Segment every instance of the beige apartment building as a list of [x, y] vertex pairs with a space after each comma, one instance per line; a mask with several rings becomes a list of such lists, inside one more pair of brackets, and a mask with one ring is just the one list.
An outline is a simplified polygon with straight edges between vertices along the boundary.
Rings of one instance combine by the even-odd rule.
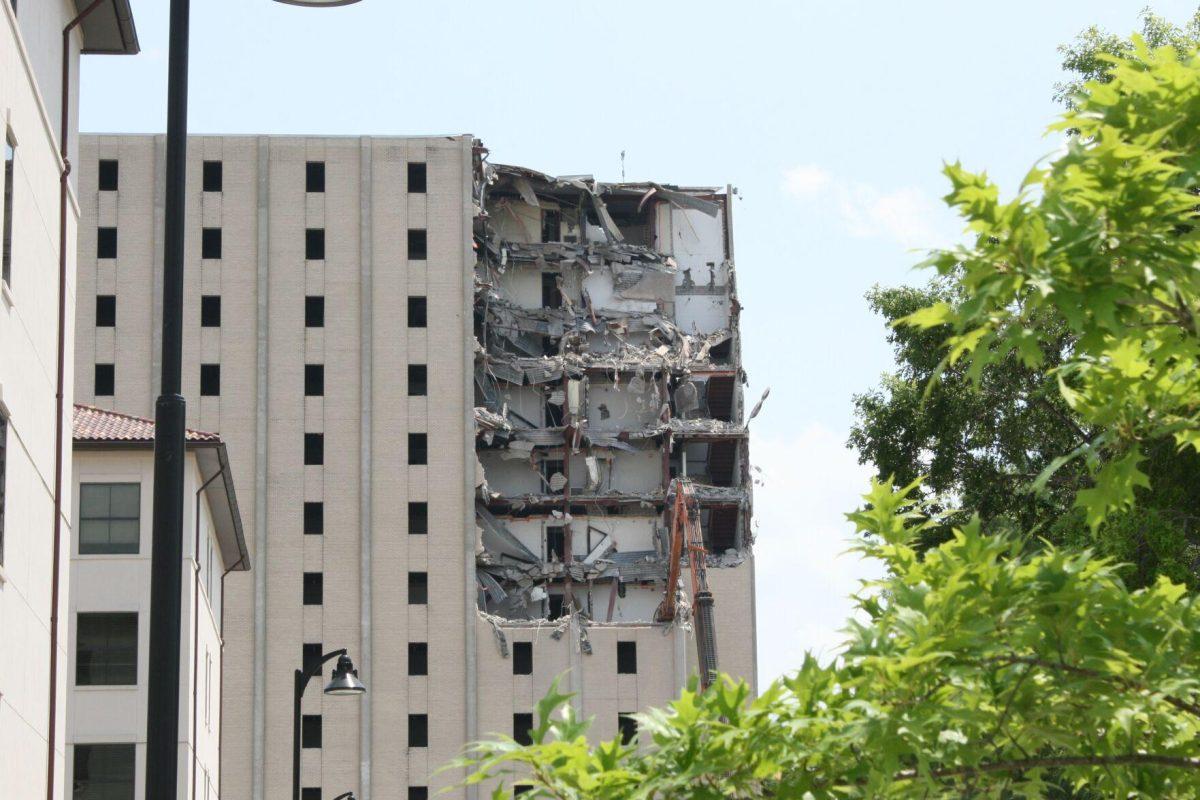
[[[76, 404], [74, 410], [73, 519], [77, 522], [71, 539], [68, 617], [67, 782], [75, 799], [145, 798], [146, 743], [148, 703], [154, 421]], [[220, 761], [223, 590], [227, 576], [249, 570], [249, 560], [226, 446], [216, 434], [187, 430], [183, 526], [184, 571], [180, 651], [178, 800], [215, 800], [219, 797]]]
[[70, 413], [74, 371], [71, 339], [75, 316], [76, 235], [79, 213], [74, 177], [67, 173], [77, 151], [78, 76], [82, 53], [136, 54], [138, 43], [127, 1], [7, 0], [0, 3], [0, 145], [3, 149], [0, 202], [0, 749], [0, 795], [13, 800], [65, 798], [69, 794], [64, 782], [67, 628], [61, 617], [68, 600], [67, 576], [71, 502]]
[[[347, 647], [369, 691], [358, 701], [324, 696], [313, 686], [305, 696], [301, 783], [306, 800], [355, 791], [358, 798], [425, 798], [461, 776], [435, 772], [470, 741], [492, 732], [524, 736], [536, 701], [561, 672], [598, 738], [634, 733], [626, 714], [670, 701], [696, 670], [694, 631], [686, 602], [672, 621], [658, 621], [670, 562], [668, 502], [674, 477], [690, 477], [701, 503], [721, 669], [755, 682], [752, 535], [729, 189], [602, 183], [489, 164], [487, 150], [472, 136], [385, 137], [193, 136], [189, 144], [184, 379], [190, 427], [219, 432], [229, 447], [254, 569], [225, 582], [221, 794], [228, 798], [278, 799], [290, 793], [292, 672], [315, 652]], [[159, 365], [164, 138], [145, 135], [102, 135], [83, 138], [75, 395], [79, 402], [137, 415], [151, 415]]]

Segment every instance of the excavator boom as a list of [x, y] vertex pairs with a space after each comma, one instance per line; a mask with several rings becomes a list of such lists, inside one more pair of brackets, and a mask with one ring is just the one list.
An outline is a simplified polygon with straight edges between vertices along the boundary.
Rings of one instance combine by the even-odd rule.
[[685, 478], [676, 478], [671, 485], [667, 498], [673, 497], [671, 516], [670, 561], [666, 593], [656, 615], [657, 621], [673, 621], [677, 613], [676, 590], [679, 582], [683, 550], [686, 546], [691, 581], [694, 630], [696, 634], [698, 662], [701, 690], [707, 689], [716, 678], [718, 673], [713, 596], [707, 585], [706, 556], [698, 502], [695, 497], [691, 482]]

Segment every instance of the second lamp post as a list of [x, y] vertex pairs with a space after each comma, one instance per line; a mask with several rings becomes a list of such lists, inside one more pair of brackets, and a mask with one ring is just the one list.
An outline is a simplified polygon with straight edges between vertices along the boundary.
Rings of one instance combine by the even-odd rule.
[[311, 679], [320, 673], [324, 664], [336, 657], [338, 661], [331, 675], [331, 679], [324, 689], [326, 695], [361, 695], [367, 691], [365, 685], [359, 680], [357, 672], [345, 649], [339, 649], [323, 655], [320, 659], [315, 659], [295, 671], [293, 729], [293, 767], [292, 796], [293, 800], [300, 800], [300, 765], [302, 720], [301, 703], [305, 688]]

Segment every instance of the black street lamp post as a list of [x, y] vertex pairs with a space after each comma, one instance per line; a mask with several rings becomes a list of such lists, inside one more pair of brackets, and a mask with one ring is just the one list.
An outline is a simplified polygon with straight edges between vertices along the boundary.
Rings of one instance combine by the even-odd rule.
[[[366, 693], [366, 687], [358, 678], [357, 672], [345, 649], [339, 649], [323, 655], [319, 660], [314, 659], [303, 668], [295, 670], [293, 728], [293, 737], [292, 794], [293, 800], [300, 800], [300, 765], [301, 743], [301, 703], [304, 691], [311, 678], [319, 674], [324, 664], [336, 657], [338, 661], [331, 675], [331, 679], [324, 689], [326, 695], [360, 695]], [[339, 797], [350, 797], [353, 793], [347, 793]]]
[[[162, 318], [161, 393], [156, 402], [155, 417], [152, 560], [145, 797], [161, 800], [177, 797], [178, 783], [180, 707], [180, 670], [185, 452], [184, 447], [186, 407], [181, 391], [188, 74], [190, 0], [170, 0], [164, 234], [164, 268]], [[312, 7], [348, 5], [358, 0], [277, 0], [288, 4]]]

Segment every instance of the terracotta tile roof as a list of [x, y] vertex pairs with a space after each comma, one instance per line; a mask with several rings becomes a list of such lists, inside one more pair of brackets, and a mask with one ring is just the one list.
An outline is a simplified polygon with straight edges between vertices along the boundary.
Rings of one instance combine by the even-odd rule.
[[[73, 437], [75, 442], [153, 443], [155, 424], [153, 420], [106, 410], [82, 404], [75, 404], [73, 418]], [[218, 434], [187, 429], [185, 435], [185, 441], [190, 442], [220, 443], [221, 439]]]

